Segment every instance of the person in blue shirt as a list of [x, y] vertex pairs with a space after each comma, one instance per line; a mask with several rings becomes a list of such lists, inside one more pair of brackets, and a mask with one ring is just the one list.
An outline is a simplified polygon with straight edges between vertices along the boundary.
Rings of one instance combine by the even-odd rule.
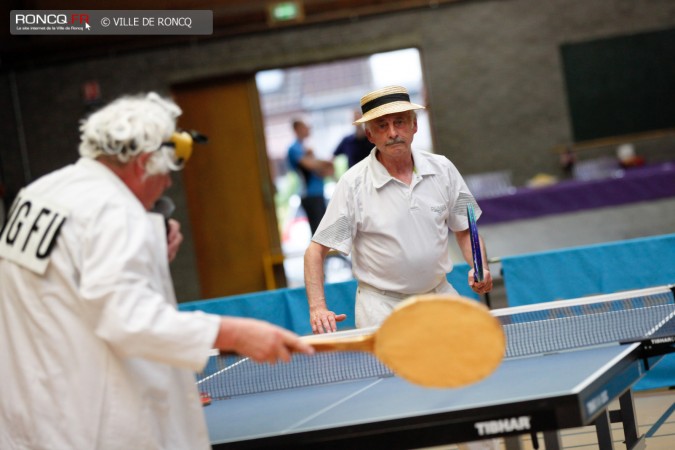
[[307, 147], [304, 142], [310, 134], [310, 127], [302, 120], [296, 119], [291, 123], [297, 139], [288, 149], [288, 160], [291, 168], [297, 171], [303, 183], [301, 198], [301, 205], [305, 211], [313, 236], [326, 210], [326, 201], [324, 195], [324, 177], [333, 175], [333, 162], [318, 159], [311, 148]]
[[[374, 146], [368, 139], [363, 125], [359, 123], [355, 127], [355, 132], [344, 137], [335, 150], [333, 155], [335, 157], [343, 154], [346, 155], [349, 169], [369, 155]], [[361, 111], [357, 109], [354, 113], [354, 121], [359, 120], [362, 116]]]

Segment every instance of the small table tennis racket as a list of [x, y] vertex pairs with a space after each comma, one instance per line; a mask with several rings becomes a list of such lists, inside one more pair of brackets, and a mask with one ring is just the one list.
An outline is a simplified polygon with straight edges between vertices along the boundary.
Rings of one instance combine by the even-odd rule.
[[478, 381], [490, 375], [499, 365], [504, 357], [506, 340], [500, 323], [483, 304], [462, 297], [438, 294], [428, 294], [408, 298], [399, 304], [376, 331], [366, 335], [343, 337], [334, 337], [330, 334], [312, 336], [304, 339], [318, 351], [362, 351], [372, 353], [396, 374], [413, 383], [428, 387], [461, 387]]
[[473, 205], [469, 202], [467, 205], [467, 214], [471, 244], [474, 270], [474, 280], [478, 282], [482, 282], [484, 277], [483, 270], [482, 254]]

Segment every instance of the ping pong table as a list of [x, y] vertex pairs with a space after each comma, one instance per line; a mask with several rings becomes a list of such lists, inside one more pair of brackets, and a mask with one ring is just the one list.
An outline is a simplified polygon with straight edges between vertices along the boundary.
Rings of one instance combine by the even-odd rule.
[[[644, 437], [639, 435], [631, 388], [673, 345], [675, 307], [674, 286], [664, 286], [606, 295], [491, 311], [501, 322], [507, 337], [506, 358], [496, 372], [482, 381], [460, 389], [439, 389], [419, 387], [396, 377], [369, 354], [342, 352], [306, 356], [297, 354], [290, 364], [264, 365], [245, 360], [234, 362], [216, 357], [208, 372], [198, 378], [199, 388], [214, 397], [214, 402], [204, 409], [213, 448], [376, 448], [407, 449], [501, 437], [506, 437], [507, 447], [518, 448], [517, 435], [543, 433], [546, 449], [562, 448], [558, 430], [595, 425], [599, 449], [613, 449], [611, 423], [622, 421], [626, 449], [644, 448]], [[620, 410], [609, 411], [608, 406], [618, 398]]]

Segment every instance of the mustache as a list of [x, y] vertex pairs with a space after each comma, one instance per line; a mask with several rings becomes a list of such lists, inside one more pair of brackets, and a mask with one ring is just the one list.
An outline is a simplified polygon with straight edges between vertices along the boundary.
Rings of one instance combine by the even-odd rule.
[[390, 140], [385, 143], [386, 146], [390, 145], [401, 144], [405, 144], [405, 140], [399, 137], [397, 137], [395, 138]]

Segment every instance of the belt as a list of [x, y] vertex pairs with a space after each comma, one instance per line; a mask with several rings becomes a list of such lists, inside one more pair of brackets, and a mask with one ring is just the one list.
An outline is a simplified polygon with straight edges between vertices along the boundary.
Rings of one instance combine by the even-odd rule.
[[[358, 287], [367, 290], [378, 293], [382, 295], [394, 298], [400, 299], [404, 299], [417, 294], [407, 294], [391, 291], [383, 290], [361, 281], [358, 282]], [[444, 280], [431, 290], [424, 293], [434, 293], [440, 290], [440, 288], [447, 282]]]

